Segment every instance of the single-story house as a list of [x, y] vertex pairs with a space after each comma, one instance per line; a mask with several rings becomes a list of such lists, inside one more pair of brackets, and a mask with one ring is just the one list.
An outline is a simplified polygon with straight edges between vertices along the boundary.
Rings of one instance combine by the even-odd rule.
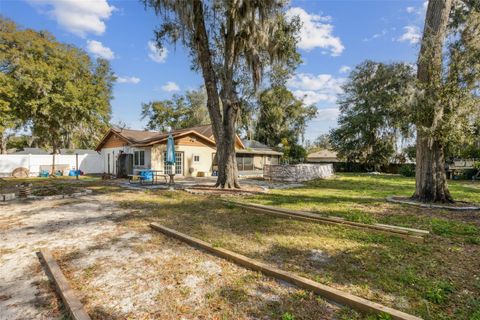
[[341, 162], [341, 161], [337, 156], [337, 152], [326, 149], [324, 149], [308, 154], [307, 157], [306, 162], [313, 163], [324, 163]]
[[[106, 173], [117, 174], [117, 160], [120, 154], [130, 154], [133, 162], [133, 172], [143, 169], [160, 170], [168, 174], [171, 170], [171, 166], [166, 166], [166, 145], [169, 134], [172, 134], [175, 144], [176, 157], [175, 174], [182, 176], [193, 176], [210, 175], [217, 169], [215, 160], [216, 146], [211, 125], [206, 125], [184, 129], [175, 130], [171, 133], [111, 128], [106, 134], [95, 149], [102, 154]], [[263, 171], [263, 166], [269, 164], [278, 164], [281, 154], [257, 142], [243, 141], [237, 136], [235, 147], [237, 154], [237, 163], [240, 174], [247, 174], [256, 171]]]

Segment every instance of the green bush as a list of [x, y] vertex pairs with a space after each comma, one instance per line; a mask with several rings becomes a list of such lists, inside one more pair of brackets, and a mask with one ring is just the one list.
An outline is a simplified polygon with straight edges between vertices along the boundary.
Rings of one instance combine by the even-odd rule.
[[409, 177], [414, 177], [415, 175], [415, 169], [414, 165], [405, 164], [400, 167], [399, 172], [402, 176]]

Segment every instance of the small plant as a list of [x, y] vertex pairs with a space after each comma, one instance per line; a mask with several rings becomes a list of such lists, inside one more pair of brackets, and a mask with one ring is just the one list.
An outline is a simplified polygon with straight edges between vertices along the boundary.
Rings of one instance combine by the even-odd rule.
[[470, 317], [469, 320], [480, 320], [480, 310], [476, 310]]
[[388, 314], [384, 313], [382, 313], [378, 315], [377, 318], [379, 320], [392, 320], [392, 317]]
[[225, 243], [221, 240], [216, 240], [212, 242], [212, 246], [215, 248], [224, 247], [225, 245]]
[[233, 209], [237, 206], [233, 203], [227, 202], [229, 203], [225, 203], [224, 206], [228, 209]]
[[286, 312], [282, 315], [281, 319], [284, 320], [294, 320], [295, 318], [290, 312]]
[[427, 290], [425, 294], [425, 298], [431, 302], [435, 303], [436, 304], [441, 304], [446, 301], [448, 295], [454, 291], [454, 289], [451, 283], [444, 281], [439, 281], [432, 287], [428, 289]]
[[389, 314], [383, 313], [379, 313], [381, 314], [371, 315], [367, 316], [366, 320], [392, 320], [392, 318]]

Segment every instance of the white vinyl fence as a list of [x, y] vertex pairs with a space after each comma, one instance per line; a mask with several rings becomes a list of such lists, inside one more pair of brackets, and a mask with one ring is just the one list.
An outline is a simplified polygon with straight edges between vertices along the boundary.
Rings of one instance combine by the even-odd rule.
[[[53, 162], [53, 155], [30, 155], [0, 155], [0, 176], [10, 176], [13, 170], [19, 167], [29, 168], [30, 176], [38, 176], [40, 172], [40, 166], [52, 166]], [[78, 168], [86, 174], [104, 173], [103, 157], [99, 154], [78, 154]], [[57, 155], [55, 157], [55, 165], [61, 167], [66, 167], [73, 170], [76, 168], [76, 155]]]

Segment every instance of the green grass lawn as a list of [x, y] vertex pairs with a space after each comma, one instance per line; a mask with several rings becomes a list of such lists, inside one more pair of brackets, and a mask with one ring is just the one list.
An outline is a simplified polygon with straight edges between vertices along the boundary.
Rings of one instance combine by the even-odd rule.
[[[384, 198], [390, 195], [405, 196], [412, 196], [416, 184], [413, 178], [407, 178], [396, 175], [340, 174], [334, 178], [326, 180], [319, 180], [308, 183], [305, 187], [285, 190], [274, 190], [265, 195], [245, 198], [241, 201], [314, 212], [321, 215], [342, 217], [348, 220], [366, 223], [383, 223], [429, 230], [438, 235], [454, 237], [458, 236], [468, 242], [480, 243], [478, 235], [478, 226], [480, 226], [480, 213], [424, 209], [410, 206], [386, 203]], [[480, 203], [480, 183], [468, 181], [450, 181], [449, 189], [456, 200]]]
[[[461, 213], [427, 209], [386, 203], [383, 198], [388, 195], [409, 195], [413, 193], [414, 180], [391, 175], [372, 176], [359, 174], [340, 174], [334, 179], [315, 181], [301, 188], [273, 191], [268, 194], [245, 197], [240, 200], [297, 209], [308, 210], [320, 214], [342, 216], [355, 221], [387, 223], [430, 230], [432, 233], [423, 244], [410, 243], [396, 237], [339, 226], [289, 220], [235, 207], [221, 201], [216, 197], [194, 196], [181, 192], [152, 191], [125, 194], [121, 200], [122, 206], [138, 210], [123, 222], [133, 227], [145, 226], [147, 222], [154, 221], [220, 246], [337, 288], [427, 319], [459, 319], [480, 320], [480, 244], [479, 213]], [[451, 189], [455, 199], [480, 202], [479, 184], [458, 181], [451, 184]], [[360, 319], [366, 316], [344, 308], [338, 319]], [[279, 310], [270, 314], [275, 318], [286, 312], [292, 313], [296, 319], [304, 319], [301, 314], [295, 314], [294, 310]], [[291, 299], [303, 299], [297, 295]]]

